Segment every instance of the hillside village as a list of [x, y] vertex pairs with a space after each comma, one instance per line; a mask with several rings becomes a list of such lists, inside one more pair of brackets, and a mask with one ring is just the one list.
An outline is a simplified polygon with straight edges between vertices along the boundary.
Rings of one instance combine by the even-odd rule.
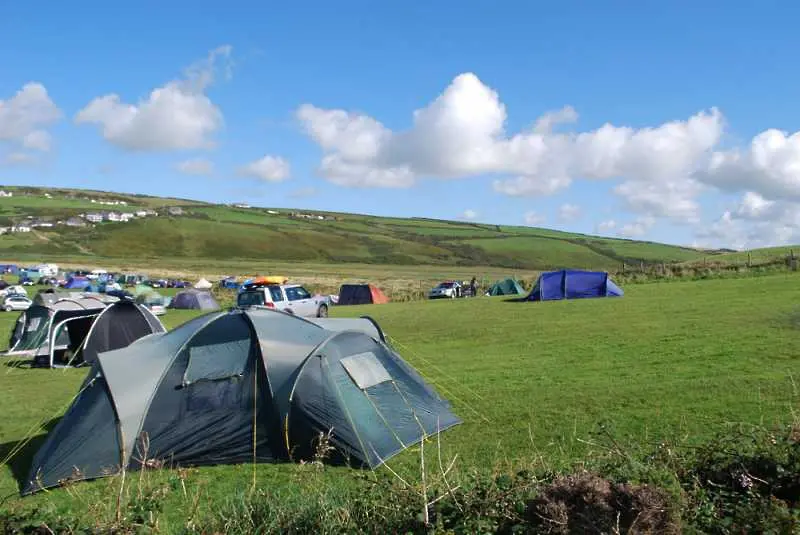
[[[171, 216], [184, 216], [184, 210], [179, 206], [169, 206], [160, 210], [131, 206], [127, 200], [107, 200], [88, 197], [78, 198], [103, 207], [116, 207], [116, 210], [99, 209], [95, 211], [88, 211], [80, 213], [75, 216], [61, 219], [44, 216], [37, 217], [30, 215], [22, 216], [11, 225], [5, 226], [0, 226], [0, 234], [19, 233], [26, 233], [38, 228], [46, 229], [61, 226], [77, 228], [105, 222], [114, 223], [126, 223], [132, 220], [162, 215]], [[2, 189], [0, 193], [0, 198], [14, 198], [14, 191]], [[42, 197], [46, 199], [54, 199], [53, 194], [45, 192]]]

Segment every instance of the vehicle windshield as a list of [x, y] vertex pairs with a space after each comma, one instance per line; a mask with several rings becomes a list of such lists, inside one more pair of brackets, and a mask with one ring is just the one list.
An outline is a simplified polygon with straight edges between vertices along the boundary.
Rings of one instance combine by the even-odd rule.
[[244, 292], [239, 294], [237, 298], [237, 306], [263, 306], [265, 303], [265, 301], [263, 293], [259, 291], [254, 291], [252, 292]]
[[455, 283], [453, 282], [444, 282], [439, 284], [438, 288], [446, 289], [449, 288], [453, 288], [455, 285]]

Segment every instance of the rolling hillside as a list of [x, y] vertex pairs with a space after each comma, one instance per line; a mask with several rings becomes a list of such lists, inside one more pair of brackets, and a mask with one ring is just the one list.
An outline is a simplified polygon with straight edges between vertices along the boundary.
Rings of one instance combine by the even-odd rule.
[[[489, 266], [536, 270], [566, 267], [606, 269], [617, 268], [624, 262], [634, 263], [691, 262], [711, 253], [655, 243], [605, 238], [527, 227], [504, 226], [417, 218], [405, 219], [334, 213], [307, 212], [297, 213], [283, 209], [245, 208], [147, 196], [65, 189], [4, 188], [15, 196], [0, 198], [0, 225], [6, 226], [35, 221], [54, 223], [53, 227], [38, 227], [27, 233], [0, 235], [0, 257], [19, 259], [74, 257], [118, 258], [267, 259], [278, 261], [412, 265]], [[83, 227], [71, 227], [56, 223], [85, 213], [106, 211], [131, 212], [144, 209], [156, 209], [160, 215], [134, 219], [128, 222], [105, 222]], [[182, 207], [183, 215], [168, 215], [167, 207]], [[106, 205], [100, 202], [122, 202], [126, 204]]]

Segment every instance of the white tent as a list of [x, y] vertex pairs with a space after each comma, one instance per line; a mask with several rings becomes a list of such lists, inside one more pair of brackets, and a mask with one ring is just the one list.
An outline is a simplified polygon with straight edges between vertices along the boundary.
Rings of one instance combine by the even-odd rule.
[[212, 284], [207, 280], [205, 278], [201, 278], [194, 286], [194, 288], [202, 290], [207, 290], [212, 288]]

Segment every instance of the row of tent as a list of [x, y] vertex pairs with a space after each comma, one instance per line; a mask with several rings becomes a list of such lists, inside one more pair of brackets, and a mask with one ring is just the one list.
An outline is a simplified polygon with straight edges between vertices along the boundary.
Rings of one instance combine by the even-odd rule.
[[[625, 295], [623, 291], [610, 278], [608, 272], [598, 272], [574, 270], [561, 270], [541, 274], [531, 291], [526, 295], [524, 288], [516, 279], [509, 278], [495, 282], [486, 293], [491, 296], [526, 296], [521, 300], [528, 301], [542, 301], [596, 297], [613, 297]], [[385, 303], [390, 301], [380, 289], [370, 284], [347, 284], [341, 286], [337, 303], [339, 305], [374, 304]]]
[[524, 296], [518, 301], [543, 301], [605, 297], [620, 297], [624, 295], [623, 290], [612, 280], [607, 272], [599, 272], [575, 270], [562, 270], [542, 273], [529, 293], [525, 295], [525, 291], [517, 280], [509, 278], [494, 284], [487, 293], [493, 296]]
[[[83, 348], [83, 360], [92, 367], [73, 402], [34, 457], [22, 494], [26, 495], [70, 481], [101, 478], [155, 464], [173, 467], [312, 459], [318, 436], [329, 433], [334, 452], [328, 462], [375, 468], [403, 450], [461, 422], [449, 405], [392, 347], [379, 325], [368, 317], [345, 319], [306, 319], [271, 309], [206, 313], [167, 333], [144, 309], [127, 299], [106, 306], [93, 323], [95, 332], [106, 328], [109, 339], [118, 336], [122, 348], [109, 344], [95, 354]], [[50, 324], [57, 322], [65, 311], [57, 301], [48, 305]], [[141, 330], [120, 335], [114, 330], [131, 323], [142, 324]], [[133, 318], [146, 318], [147, 326]]]

